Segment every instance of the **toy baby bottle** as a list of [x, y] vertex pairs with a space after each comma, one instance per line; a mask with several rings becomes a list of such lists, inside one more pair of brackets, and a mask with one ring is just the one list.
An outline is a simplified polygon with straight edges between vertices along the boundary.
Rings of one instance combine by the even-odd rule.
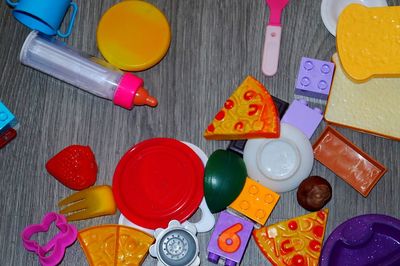
[[112, 100], [115, 104], [127, 109], [132, 109], [134, 105], [148, 105], [154, 107], [157, 105], [157, 99], [149, 95], [147, 91], [143, 86], [143, 80], [140, 78], [130, 73], [125, 73], [113, 67], [106, 62], [100, 59], [86, 56], [82, 53], [69, 47], [64, 43], [55, 39], [42, 35], [33, 30], [28, 36], [22, 48], [20, 55], [20, 59], [21, 63], [36, 69], [100, 97]]

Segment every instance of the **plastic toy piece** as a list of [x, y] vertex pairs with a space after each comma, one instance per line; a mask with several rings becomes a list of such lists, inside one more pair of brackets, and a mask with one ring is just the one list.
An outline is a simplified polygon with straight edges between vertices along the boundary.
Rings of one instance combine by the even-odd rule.
[[278, 194], [263, 186], [259, 183], [255, 181], [250, 178], [246, 178], [246, 182], [244, 187], [241, 193], [236, 199], [229, 207], [233, 209], [262, 225], [264, 225], [274, 208], [278, 201], [280, 197]]
[[266, 28], [264, 47], [262, 62], [262, 70], [265, 75], [269, 76], [273, 76], [277, 71], [279, 56], [281, 36], [282, 27], [281, 24], [281, 13], [284, 8], [288, 4], [289, 0], [266, 0], [266, 4], [267, 4], [270, 10], [270, 15], [268, 24]]
[[[27, 227], [22, 231], [21, 236], [23, 243], [24, 247], [29, 251], [34, 252], [38, 255], [40, 264], [44, 266], [52, 266], [57, 265], [61, 262], [63, 258], [65, 253], [65, 249], [73, 244], [76, 240], [78, 232], [74, 225], [68, 224], [64, 216], [53, 212], [45, 214], [40, 224], [34, 224]], [[43, 246], [39, 245], [37, 241], [31, 240], [33, 236], [39, 233], [44, 233], [48, 232], [53, 222], [59, 231], [50, 241]]]
[[4, 133], [6, 131], [10, 128], [14, 128], [18, 123], [15, 117], [7, 107], [0, 101], [0, 134]]
[[121, 69], [128, 71], [141, 71], [151, 67], [159, 62], [166, 54], [170, 45], [171, 38], [170, 27], [166, 17], [156, 6], [144, 1], [124, 1], [113, 6], [104, 14], [99, 23], [97, 30], [97, 41], [99, 49], [106, 60], [113, 65]]
[[157, 266], [178, 266], [182, 265], [189, 266], [200, 266], [199, 249], [198, 241], [196, 235], [197, 231], [195, 226], [188, 222], [181, 224], [177, 220], [172, 220], [165, 229], [159, 228], [155, 231], [154, 236], [156, 238], [156, 242], [150, 247], [150, 255], [158, 259]]
[[324, 237], [325, 229], [328, 216], [328, 208], [320, 211], [301, 216], [269, 226], [254, 230], [253, 235], [255, 241], [261, 251], [274, 266], [287, 265], [298, 265], [317, 266]]
[[310, 58], [303, 57], [301, 61], [299, 71], [296, 82], [295, 89], [295, 94], [315, 98], [327, 100], [331, 85], [335, 67], [333, 63]]
[[98, 170], [94, 154], [89, 146], [75, 145], [71, 145], [62, 150], [49, 160], [46, 164], [46, 168], [49, 173], [60, 182], [67, 187], [74, 190], [81, 190], [90, 187], [96, 182], [97, 176], [97, 170]]
[[309, 211], [317, 211], [321, 209], [331, 200], [332, 194], [332, 188], [327, 180], [319, 176], [310, 176], [302, 181], [297, 191], [297, 200], [300, 206]]
[[295, 189], [311, 172], [314, 160], [313, 152], [311, 144], [308, 138], [298, 129], [282, 122], [281, 127], [281, 135], [279, 139], [253, 139], [248, 141], [245, 148], [243, 158], [246, 165], [249, 177], [259, 182], [266, 187], [278, 193], [285, 192]]
[[294, 100], [286, 112], [281, 121], [282, 123], [286, 123], [292, 125], [300, 130], [310, 139], [319, 125], [323, 118], [322, 111], [318, 108], [311, 109], [308, 105], [307, 101], [303, 99], [298, 100]]
[[216, 150], [210, 157], [205, 168], [204, 179], [204, 192], [207, 204], [213, 214], [214, 213], [219, 212], [223, 210], [235, 200], [241, 192], [245, 184], [247, 173], [246, 166], [242, 158], [235, 153], [223, 150]]
[[136, 229], [124, 226], [114, 225], [101, 225], [84, 229], [79, 232], [78, 239], [88, 261], [91, 266], [98, 265], [113, 265], [117, 266], [121, 265], [141, 265], [147, 254], [150, 246], [154, 241], [153, 237]]
[[367, 7], [357, 4], [351, 4], [345, 8], [339, 17], [337, 28], [337, 49], [343, 68], [349, 77], [358, 82], [362, 82], [367, 80], [372, 77], [389, 77], [400, 76], [400, 59], [398, 55], [400, 51], [399, 44], [400, 33], [398, 28], [400, 17], [400, 6], [380, 7]]
[[255, 138], [275, 138], [279, 137], [279, 121], [278, 112], [271, 97], [263, 85], [251, 76], [248, 76], [225, 103], [223, 108], [217, 113], [212, 123], [207, 128], [204, 133], [204, 138], [211, 140], [229, 140]]
[[67, 221], [73, 221], [87, 219], [107, 215], [111, 215], [115, 213], [117, 208], [114, 200], [112, 190], [110, 186], [104, 185], [102, 186], [96, 186], [77, 192], [62, 200], [58, 204], [60, 208], [64, 207], [65, 208], [60, 210], [60, 213], [66, 215]]
[[7, 145], [10, 142], [17, 136], [17, 133], [15, 129], [11, 128], [9, 128], [9, 129], [0, 134], [0, 149]]
[[400, 94], [398, 90], [400, 87], [400, 78], [375, 78], [363, 83], [356, 83], [349, 79], [343, 71], [338, 55], [334, 54], [332, 58], [336, 65], [336, 68], [330, 95], [328, 99], [324, 116], [326, 121], [333, 124], [350, 128], [396, 140], [400, 140]]
[[339, 225], [331, 234], [325, 242], [321, 255], [319, 265], [322, 266], [333, 266], [346, 265], [350, 266], [367, 265], [400, 265], [400, 220], [390, 216], [375, 214], [368, 214], [352, 218]]
[[216, 265], [221, 257], [225, 261], [224, 266], [232, 266], [239, 265], [244, 253], [252, 232], [254, 224], [242, 218], [233, 215], [225, 211], [220, 213], [216, 226], [211, 236], [207, 249], [208, 253], [208, 260]]
[[387, 169], [382, 164], [375, 160], [330, 126], [327, 126], [313, 146], [315, 159], [319, 161], [340, 177], [366, 198], [367, 197], [380, 178], [386, 173]]

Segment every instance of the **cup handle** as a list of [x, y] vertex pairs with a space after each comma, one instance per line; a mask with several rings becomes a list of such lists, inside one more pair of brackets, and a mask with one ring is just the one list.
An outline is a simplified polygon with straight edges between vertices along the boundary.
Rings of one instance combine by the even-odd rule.
[[200, 208], [202, 212], [202, 216], [200, 220], [196, 223], [194, 223], [195, 226], [198, 232], [202, 233], [203, 232], [207, 232], [211, 230], [214, 227], [215, 223], [215, 219], [208, 207], [206, 201], [204, 197], [203, 198], [199, 207]]
[[[66, 38], [71, 34], [75, 19], [78, 9], [78, 7], [76, 3], [75, 2], [71, 2], [70, 5], [73, 9], [70, 19], [70, 22], [67, 31], [64, 33], [60, 32], [60, 30], [57, 31], [57, 35], [62, 38]], [[8, 1], [10, 0], [6, 0]]]
[[10, 0], [6, 0], [7, 4], [13, 7], [15, 7], [20, 3], [18, 2], [13, 2]]

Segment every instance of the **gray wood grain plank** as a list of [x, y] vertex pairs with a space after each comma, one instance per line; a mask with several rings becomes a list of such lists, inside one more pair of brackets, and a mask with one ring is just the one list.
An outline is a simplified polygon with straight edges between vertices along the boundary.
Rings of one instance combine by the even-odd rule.
[[[206, 141], [202, 136], [203, 130], [226, 99], [247, 75], [252, 75], [265, 84], [271, 94], [289, 102], [293, 100], [294, 85], [301, 57], [305, 56], [328, 60], [335, 51], [335, 39], [325, 28], [320, 17], [320, 1], [311, 0], [291, 1], [283, 14], [283, 32], [278, 73], [272, 78], [265, 77], [261, 71], [261, 54], [268, 11], [263, 0], [150, 0], [167, 15], [172, 29], [172, 42], [167, 56], [157, 66], [137, 74], [144, 78], [146, 87], [159, 99], [159, 106], [155, 109], [139, 107], [131, 111], [123, 110], [109, 102], [76, 89], [69, 85], [21, 65], [18, 60], [20, 48], [29, 31], [12, 18], [10, 8], [1, 0], [0, 9], [0, 98], [16, 115], [22, 124], [17, 139], [0, 151], [0, 265], [38, 265], [37, 258], [23, 249], [19, 234], [26, 225], [38, 222], [46, 212], [57, 211], [57, 202], [73, 192], [50, 177], [44, 167], [47, 160], [64, 147], [76, 143], [92, 146], [99, 166], [98, 184], [111, 184], [115, 167], [122, 156], [131, 146], [142, 140], [154, 137], [170, 137], [191, 142], [199, 146], [209, 155], [215, 150], [228, 146], [226, 141]], [[400, 143], [338, 127], [339, 131], [368, 153], [383, 163], [389, 170], [367, 198], [362, 197], [343, 181], [319, 163], [315, 163], [312, 173], [326, 177], [332, 185], [334, 192], [332, 201], [327, 206], [330, 210], [326, 235], [347, 218], [366, 213], [381, 213], [400, 218], [399, 173]], [[81, 50], [99, 56], [96, 45], [96, 25], [104, 12], [119, 1], [110, 0], [96, 1], [78, 1], [79, 10], [73, 34], [66, 40], [68, 44]], [[270, 224], [307, 213], [296, 202], [295, 191], [284, 193], [267, 223]], [[269, 265], [251, 239], [241, 265]], [[77, 242], [67, 252], [62, 265], [87, 265], [85, 257]], [[79, 229], [106, 223], [118, 223], [118, 214], [75, 223]], [[206, 261], [206, 250], [210, 234], [199, 234], [202, 265], [212, 265]], [[155, 265], [156, 261], [149, 256], [143, 265]], [[321, 123], [313, 140], [319, 135], [326, 124]], [[389, 5], [400, 5], [400, 0], [389, 0]]]

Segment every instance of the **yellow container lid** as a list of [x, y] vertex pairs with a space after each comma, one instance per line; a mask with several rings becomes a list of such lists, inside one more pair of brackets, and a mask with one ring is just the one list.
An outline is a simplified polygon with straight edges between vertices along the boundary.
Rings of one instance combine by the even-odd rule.
[[113, 65], [125, 71], [139, 71], [147, 69], [158, 63], [165, 55], [169, 47], [171, 38], [170, 27], [165, 15], [153, 5], [143, 1], [131, 0], [133, 1], [124, 1], [113, 6], [104, 14], [99, 23], [97, 30], [97, 39], [98, 47], [104, 58]]

